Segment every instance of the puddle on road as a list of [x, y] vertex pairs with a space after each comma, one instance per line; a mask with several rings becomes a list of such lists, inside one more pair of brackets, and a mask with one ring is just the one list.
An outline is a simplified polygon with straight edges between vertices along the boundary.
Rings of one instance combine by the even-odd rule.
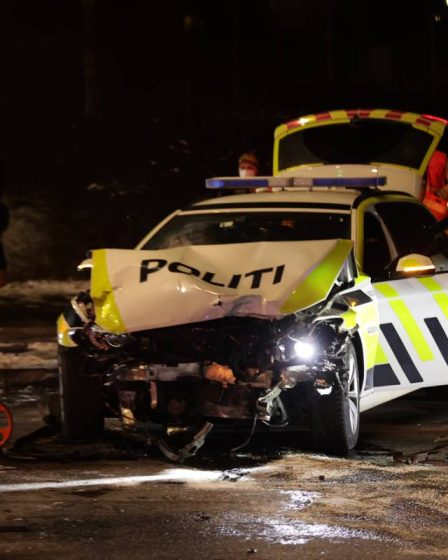
[[354, 529], [335, 525], [313, 523], [282, 517], [277, 518], [250, 516], [239, 517], [235, 515], [228, 515], [220, 528], [220, 532], [227, 536], [264, 540], [273, 543], [285, 545], [302, 545], [307, 543], [312, 539], [324, 539], [334, 541], [340, 541], [350, 539], [372, 540], [384, 542], [394, 542], [394, 539], [380, 535], [371, 531]]
[[[287, 446], [274, 446], [275, 441], [265, 437], [263, 446], [252, 445], [243, 453], [233, 456], [222, 452], [224, 440], [216, 439], [216, 445], [199, 454], [179, 470], [168, 469], [162, 477], [163, 468], [154, 476], [143, 477], [103, 477], [107, 471], [80, 479], [69, 480], [66, 473], [61, 473], [52, 484], [21, 484], [16, 491], [29, 492], [33, 490], [57, 488], [79, 494], [83, 498], [101, 496], [104, 489], [122, 485], [148, 483], [164, 484], [205, 482], [204, 491], [208, 497], [216, 485], [227, 506], [235, 504], [233, 512], [214, 514], [213, 529], [207, 524], [207, 530], [214, 530], [223, 535], [284, 545], [303, 545], [313, 540], [343, 542], [348, 540], [387, 543], [417, 543], [430, 547], [432, 542], [445, 542], [445, 529], [448, 517], [448, 493], [442, 491], [448, 487], [448, 471], [425, 465], [408, 464], [391, 461], [379, 465], [376, 458], [383, 456], [390, 457], [390, 450], [375, 448], [372, 454], [344, 458], [301, 452]], [[120, 455], [119, 446], [123, 446], [123, 439], [119, 432], [106, 434], [101, 441], [76, 444], [62, 441], [58, 434], [41, 432], [33, 443], [30, 439], [28, 449], [34, 449], [36, 459], [46, 461], [51, 455], [66, 462], [89, 459], [116, 459], [155, 458], [140, 448]], [[234, 496], [243, 492], [244, 498], [239, 502]]]

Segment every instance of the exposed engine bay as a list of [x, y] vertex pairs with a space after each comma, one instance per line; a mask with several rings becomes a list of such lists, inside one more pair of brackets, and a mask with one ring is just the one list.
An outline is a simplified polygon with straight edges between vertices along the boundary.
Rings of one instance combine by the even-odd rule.
[[83, 292], [72, 300], [65, 314], [71, 317], [69, 337], [82, 357], [82, 376], [96, 379], [101, 388], [104, 415], [120, 419], [123, 429], [135, 433], [143, 434], [171, 460], [180, 462], [196, 453], [211, 430], [229, 422], [246, 422], [249, 432], [258, 421], [271, 426], [297, 425], [301, 413], [309, 407], [311, 398], [341, 382], [347, 345], [353, 333], [341, 327], [342, 320], [334, 315], [320, 321], [315, 310], [290, 314], [280, 318], [230, 317], [127, 334], [116, 334], [105, 331], [95, 323], [94, 308], [89, 293]]

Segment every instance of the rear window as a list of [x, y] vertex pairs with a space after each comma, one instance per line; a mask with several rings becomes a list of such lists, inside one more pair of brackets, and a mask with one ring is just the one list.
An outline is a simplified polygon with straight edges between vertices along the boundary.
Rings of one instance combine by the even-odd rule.
[[176, 216], [170, 221], [150, 239], [146, 243], [141, 249], [146, 250], [153, 250], [192, 245], [205, 245], [228, 244], [269, 241], [293, 241], [350, 238], [350, 214], [316, 212], [231, 212], [218, 214], [214, 213], [181, 215]]
[[419, 169], [433, 138], [429, 133], [413, 128], [409, 123], [390, 121], [379, 119], [357, 119], [349, 123], [320, 126], [296, 131], [284, 137], [279, 143], [279, 169], [281, 170], [296, 166], [315, 163], [334, 164], [368, 164], [373, 162], [394, 164], [416, 169]]

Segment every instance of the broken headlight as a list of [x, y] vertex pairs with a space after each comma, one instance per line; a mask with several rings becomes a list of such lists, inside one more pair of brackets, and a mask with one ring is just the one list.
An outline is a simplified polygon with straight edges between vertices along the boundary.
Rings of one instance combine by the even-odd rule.
[[306, 340], [299, 340], [295, 342], [293, 346], [295, 354], [301, 360], [307, 361], [311, 359], [316, 355], [317, 349], [316, 344], [312, 342], [305, 339]]

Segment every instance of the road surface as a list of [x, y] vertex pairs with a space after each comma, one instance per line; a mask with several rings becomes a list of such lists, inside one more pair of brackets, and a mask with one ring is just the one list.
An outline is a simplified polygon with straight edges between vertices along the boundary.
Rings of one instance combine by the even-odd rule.
[[76, 559], [90, 556], [100, 559], [198, 559], [221, 560], [252, 557], [260, 559], [380, 559], [447, 559], [448, 555], [448, 411], [444, 391], [422, 392], [364, 413], [359, 447], [350, 457], [340, 458], [313, 454], [307, 432], [282, 434], [258, 432], [248, 446], [233, 455], [228, 451], [243, 441], [241, 433], [211, 437], [198, 455], [181, 465], [173, 465], [154, 449], [131, 445], [111, 423], [104, 437], [94, 442], [67, 443], [55, 429], [44, 425], [45, 406], [42, 396], [56, 384], [53, 327], [57, 310], [54, 298], [47, 298], [44, 311], [38, 301], [35, 307], [14, 297], [0, 297], [0, 351], [0, 399], [11, 405], [16, 423], [13, 439], [0, 458], [0, 559]]

